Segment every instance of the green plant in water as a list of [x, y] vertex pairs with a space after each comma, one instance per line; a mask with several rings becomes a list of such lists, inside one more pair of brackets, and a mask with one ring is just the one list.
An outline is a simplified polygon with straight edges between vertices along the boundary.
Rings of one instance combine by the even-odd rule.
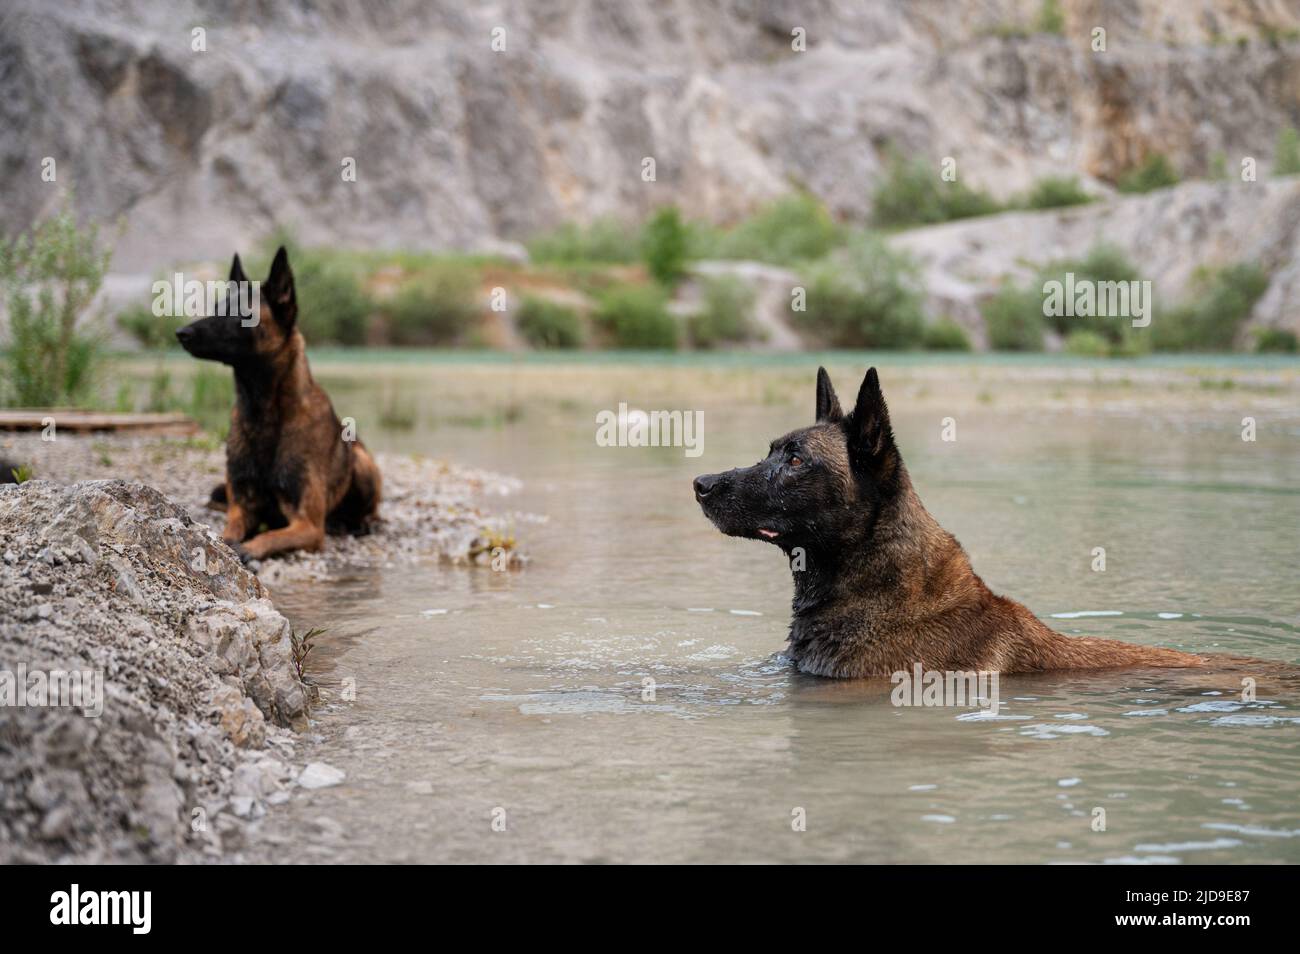
[[291, 655], [294, 666], [300, 681], [307, 682], [306, 666], [308, 658], [315, 647], [315, 639], [327, 631], [322, 628], [312, 628], [300, 635], [296, 630], [291, 630]]
[[78, 402], [87, 395], [102, 348], [102, 337], [82, 316], [100, 288], [111, 259], [111, 249], [101, 248], [97, 226], [78, 227], [69, 201], [59, 213], [35, 227], [29, 234], [0, 245], [0, 289], [8, 315], [9, 331], [6, 358], [8, 384], [3, 393], [4, 401], [25, 406], [46, 406]]
[[478, 538], [471, 543], [468, 553], [471, 560], [482, 554], [494, 555], [498, 549], [507, 552], [514, 550], [517, 546], [517, 540], [513, 533], [509, 533], [492, 527], [485, 527]]

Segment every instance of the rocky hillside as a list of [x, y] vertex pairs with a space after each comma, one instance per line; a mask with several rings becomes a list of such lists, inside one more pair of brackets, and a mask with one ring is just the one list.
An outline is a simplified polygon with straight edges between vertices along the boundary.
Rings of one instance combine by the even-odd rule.
[[914, 229], [892, 237], [891, 244], [907, 252], [921, 265], [931, 313], [952, 316], [982, 344], [983, 328], [978, 305], [1005, 279], [1024, 280], [1046, 261], [1080, 259], [1098, 242], [1119, 246], [1142, 274], [1157, 277], [1157, 290], [1168, 302], [1190, 293], [1197, 267], [1243, 261], [1258, 264], [1272, 276], [1268, 289], [1253, 309], [1251, 327], [1284, 327], [1300, 331], [1300, 314], [1292, 304], [1300, 298], [1300, 178], [1289, 177], [1271, 181], [1188, 182], [1143, 196], [1123, 197], [1067, 209], [1002, 214]]
[[[888, 149], [930, 160], [952, 155], [965, 179], [1004, 197], [1045, 175], [1070, 173], [1103, 185], [1154, 151], [1167, 154], [1183, 175], [1203, 174], [1214, 156], [1255, 156], [1267, 170], [1279, 128], [1300, 123], [1300, 7], [1282, 0], [1061, 0], [1059, 30], [1044, 22], [1040, 0], [744, 2], [717, 0], [636, 4], [610, 0], [514, 0], [489, 5], [401, 0], [362, 4], [333, 0], [119, 0], [9, 0], [0, 16], [0, 171], [7, 185], [1, 232], [19, 231], [57, 202], [60, 188], [75, 187], [83, 214], [125, 222], [114, 267], [150, 273], [179, 258], [224, 258], [280, 223], [290, 223], [307, 242], [389, 247], [486, 248], [568, 221], [611, 215], [637, 217], [667, 200], [717, 222], [727, 222], [796, 185], [810, 189], [844, 220], [862, 221]], [[42, 181], [43, 158], [56, 159], [57, 182]], [[1092, 30], [1105, 29], [1106, 51], [1092, 51]], [[641, 178], [644, 158], [655, 158], [655, 182]], [[356, 181], [343, 181], [346, 159], [355, 160]], [[803, 30], [806, 50], [791, 49], [795, 30]]]

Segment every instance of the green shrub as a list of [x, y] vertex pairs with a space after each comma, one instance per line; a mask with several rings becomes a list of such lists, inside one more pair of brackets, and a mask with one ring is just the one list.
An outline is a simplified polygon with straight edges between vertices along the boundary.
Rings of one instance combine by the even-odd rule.
[[621, 285], [609, 289], [599, 301], [594, 316], [595, 322], [610, 338], [615, 347], [631, 349], [650, 349], [673, 350], [678, 346], [679, 329], [677, 321], [667, 308], [667, 295], [661, 287], [653, 286]]
[[[1038, 308], [1042, 313], [1045, 306], [1044, 285], [1050, 281], [1059, 281], [1064, 289], [1067, 273], [1073, 273], [1076, 288], [1082, 280], [1099, 284], [1111, 282], [1126, 283], [1139, 280], [1139, 272], [1129, 261], [1123, 250], [1113, 245], [1100, 243], [1093, 246], [1082, 259], [1062, 261], [1050, 264], [1038, 274], [1035, 284], [1039, 294]], [[1132, 322], [1119, 315], [1070, 316], [1063, 315], [1045, 316], [1047, 324], [1064, 337], [1078, 331], [1092, 331], [1114, 346], [1130, 335]]]
[[1217, 269], [1199, 269], [1194, 277], [1189, 297], [1181, 305], [1157, 315], [1152, 324], [1152, 344], [1157, 350], [1226, 351], [1233, 349], [1240, 328], [1248, 318], [1255, 304], [1268, 288], [1269, 278], [1265, 271], [1254, 264], [1237, 264]]
[[1042, 0], [1035, 22], [1035, 29], [1040, 33], [1063, 35], [1065, 31], [1065, 19], [1058, 0]]
[[1273, 174], [1278, 175], [1291, 175], [1300, 173], [1300, 134], [1292, 127], [1286, 127], [1279, 133], [1275, 152]]
[[1179, 177], [1167, 158], [1162, 153], [1152, 153], [1141, 164], [1121, 175], [1117, 182], [1117, 187], [1122, 193], [1144, 193], [1177, 184]]
[[374, 309], [374, 304], [364, 289], [355, 271], [344, 264], [315, 255], [307, 254], [291, 261], [294, 272], [300, 328], [309, 344], [334, 344], [346, 346], [360, 346], [366, 344], [369, 318]]
[[369, 320], [376, 307], [361, 283], [360, 266], [355, 257], [322, 249], [303, 246], [289, 229], [281, 227], [276, 229], [259, 247], [260, 255], [245, 264], [250, 277], [260, 278], [265, 275], [276, 250], [281, 244], [286, 248], [294, 275], [299, 327], [309, 345], [331, 344], [358, 347], [367, 343]]
[[823, 204], [815, 197], [804, 192], [782, 198], [759, 211], [719, 237], [714, 254], [720, 258], [754, 260], [780, 264], [788, 264], [822, 258], [842, 242], [842, 231]]
[[919, 346], [923, 335], [923, 297], [915, 265], [906, 255], [893, 251], [879, 236], [863, 235], [850, 242], [841, 261], [834, 259], [811, 265], [806, 274], [806, 310], [794, 313], [795, 319], [814, 337], [839, 347], [899, 349]]
[[533, 296], [524, 296], [516, 321], [516, 327], [525, 340], [534, 348], [572, 349], [581, 347], [583, 340], [583, 329], [581, 319], [575, 310], [563, 304]]
[[705, 279], [703, 308], [689, 317], [688, 324], [691, 340], [695, 347], [703, 349], [713, 348], [720, 344], [744, 342], [756, 336], [751, 316], [756, 296], [753, 287], [733, 275]]
[[526, 243], [531, 260], [540, 263], [570, 264], [593, 263], [630, 263], [640, 259], [639, 240], [636, 231], [613, 219], [598, 219], [589, 225], [565, 224], [549, 233], [536, 236]]
[[936, 170], [924, 162], [906, 160], [896, 156], [890, 161], [883, 179], [876, 189], [873, 198], [873, 217], [876, 224], [883, 227], [898, 227], [934, 223], [995, 213], [1003, 210], [1003, 206], [986, 193], [971, 189], [962, 183], [943, 180]]
[[1104, 357], [1111, 354], [1111, 344], [1105, 337], [1091, 330], [1078, 330], [1070, 333], [1065, 340], [1064, 347], [1066, 352], [1074, 355], [1096, 357]]
[[393, 298], [382, 307], [390, 343], [405, 346], [444, 346], [454, 344], [476, 325], [481, 315], [481, 310], [476, 300], [476, 282], [474, 274], [461, 266], [440, 264], [426, 268], [402, 284]]
[[161, 350], [180, 347], [174, 333], [185, 322], [168, 316], [154, 316], [151, 304], [140, 304], [123, 309], [118, 313], [115, 320], [119, 328], [131, 335], [140, 346], [147, 350]]
[[88, 394], [102, 347], [102, 333], [83, 318], [83, 313], [99, 290], [111, 259], [111, 250], [100, 246], [97, 226], [79, 228], [69, 203], [61, 212], [10, 242], [0, 241], [0, 289], [8, 315], [8, 334], [3, 400], [21, 405], [44, 406], [77, 402]]
[[928, 350], [967, 352], [972, 350], [971, 342], [965, 330], [953, 320], [947, 318], [943, 318], [926, 327], [923, 336], [923, 346]]
[[689, 241], [688, 230], [675, 206], [661, 208], [647, 223], [642, 234], [642, 255], [650, 274], [659, 282], [668, 286], [674, 285], [685, 275]]
[[1012, 351], [1041, 351], [1043, 347], [1044, 323], [1042, 291], [1034, 287], [1020, 288], [1009, 282], [1004, 282], [996, 293], [984, 301], [981, 307], [990, 347], [995, 350]]
[[1073, 206], [1092, 202], [1092, 197], [1081, 186], [1077, 177], [1065, 177], [1046, 177], [1037, 181], [1024, 200], [1024, 204], [1031, 209], [1042, 209]]
[[1280, 353], [1293, 354], [1300, 350], [1300, 341], [1297, 337], [1296, 333], [1288, 329], [1276, 328], [1261, 328], [1256, 330], [1256, 351], [1260, 353]]
[[1048, 314], [1049, 282], [1059, 283], [1062, 299], [1070, 290], [1070, 273], [1076, 297], [1085, 282], [1093, 283], [1097, 308], [1111, 301], [1108, 283], [1127, 283], [1139, 280], [1139, 275], [1121, 248], [1103, 243], [1093, 246], [1083, 258], [1050, 263], [1038, 271], [1026, 286], [1020, 287], [1007, 283], [983, 305], [983, 310], [991, 346], [997, 350], [1041, 351], [1044, 331], [1049, 327], [1067, 339], [1086, 332], [1073, 346], [1080, 349], [1093, 348], [1094, 339], [1101, 339], [1106, 345], [1104, 353], [1115, 355], [1136, 353], [1145, 347], [1145, 342], [1135, 332], [1132, 323], [1136, 308], [1126, 288], [1116, 304], [1128, 303], [1129, 314], [1067, 315], [1063, 306], [1060, 314]]

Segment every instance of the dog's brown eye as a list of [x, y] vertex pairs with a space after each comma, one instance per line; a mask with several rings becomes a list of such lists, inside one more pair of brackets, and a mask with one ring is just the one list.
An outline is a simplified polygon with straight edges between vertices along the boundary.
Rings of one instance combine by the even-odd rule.
[[792, 456], [789, 464], [793, 467], [800, 467], [803, 463], [802, 459], [798, 456]]

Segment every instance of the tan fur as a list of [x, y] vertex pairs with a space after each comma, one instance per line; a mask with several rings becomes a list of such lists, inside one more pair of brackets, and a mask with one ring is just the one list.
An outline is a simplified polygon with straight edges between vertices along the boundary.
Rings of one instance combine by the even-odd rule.
[[904, 472], [893, 534], [877, 542], [882, 554], [898, 572], [896, 584], [881, 591], [848, 593], [792, 625], [790, 654], [803, 672], [832, 677], [887, 676], [920, 663], [925, 670], [1022, 672], [1125, 667], [1194, 667], [1204, 664], [1200, 657], [1164, 648], [1146, 647], [1105, 639], [1067, 637], [1047, 627], [1019, 602], [993, 594], [975, 573], [963, 548], [924, 508]]

